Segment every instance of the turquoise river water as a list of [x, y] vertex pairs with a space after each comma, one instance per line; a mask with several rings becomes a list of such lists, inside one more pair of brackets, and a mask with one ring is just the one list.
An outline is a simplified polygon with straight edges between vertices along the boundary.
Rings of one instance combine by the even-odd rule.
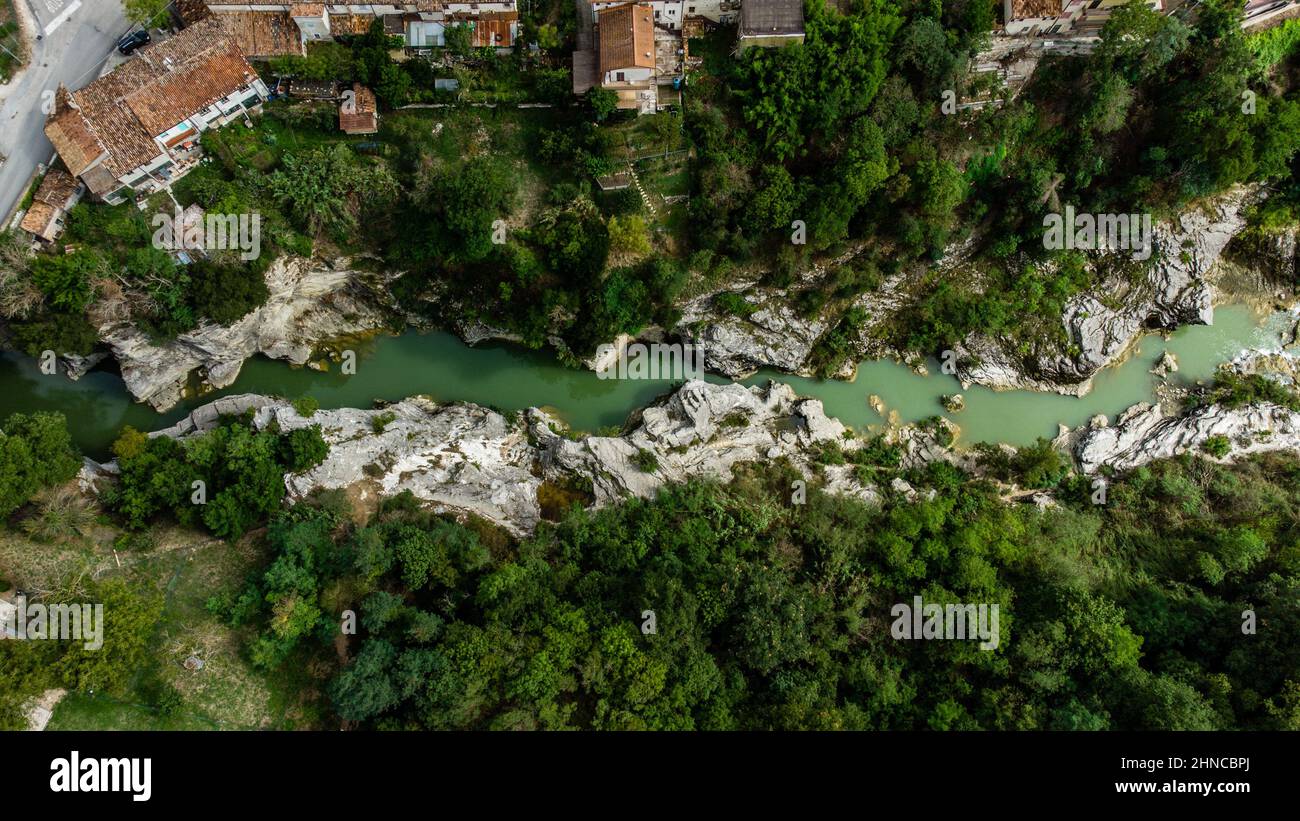
[[[441, 401], [470, 401], [506, 410], [547, 405], [577, 429], [590, 430], [622, 423], [631, 411], [670, 389], [671, 381], [600, 380], [593, 372], [562, 367], [548, 353], [501, 345], [467, 346], [449, 333], [410, 331], [400, 336], [376, 338], [360, 351], [355, 375], [298, 368], [260, 357], [248, 361], [234, 386], [184, 403], [164, 415], [131, 400], [120, 378], [112, 372], [94, 371], [74, 383], [62, 375], [42, 375], [33, 359], [11, 353], [0, 355], [0, 419], [15, 411], [60, 410], [66, 414], [78, 444], [88, 455], [101, 457], [123, 424], [147, 430], [168, 425], [194, 407], [223, 395], [252, 392], [294, 397], [310, 393], [325, 407], [369, 407], [374, 400], [394, 400], [421, 393]], [[1261, 318], [1243, 305], [1218, 308], [1214, 325], [1184, 327], [1167, 339], [1147, 335], [1131, 358], [1096, 375], [1092, 392], [1081, 398], [1026, 391], [994, 391], [977, 386], [966, 390], [932, 363], [927, 377], [891, 360], [862, 362], [855, 382], [823, 381], [764, 371], [744, 381], [761, 385], [771, 378], [790, 383], [798, 393], [822, 399], [827, 413], [857, 428], [880, 424], [885, 420], [868, 405], [867, 396], [876, 395], [905, 422], [943, 414], [961, 425], [963, 442], [991, 441], [1019, 445], [1056, 433], [1058, 423], [1077, 426], [1098, 412], [1113, 416], [1131, 404], [1151, 399], [1156, 378], [1147, 372], [1167, 347], [1178, 357], [1180, 370], [1173, 378], [1193, 381], [1211, 376], [1216, 366], [1245, 348], [1278, 349], [1287, 314]], [[939, 397], [960, 392], [966, 399], [965, 411], [945, 415]]]

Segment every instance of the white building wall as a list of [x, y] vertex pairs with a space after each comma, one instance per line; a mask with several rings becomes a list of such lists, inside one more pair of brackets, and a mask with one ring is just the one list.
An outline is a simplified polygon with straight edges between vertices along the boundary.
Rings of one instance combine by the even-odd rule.
[[[646, 68], [630, 68], [607, 72], [601, 84], [604, 85], [637, 84], [647, 82], [654, 76], [654, 70]], [[618, 78], [621, 73], [622, 79]]]

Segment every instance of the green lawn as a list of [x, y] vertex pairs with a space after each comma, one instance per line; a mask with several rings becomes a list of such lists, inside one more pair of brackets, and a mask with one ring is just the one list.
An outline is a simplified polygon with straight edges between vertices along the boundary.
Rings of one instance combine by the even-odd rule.
[[119, 701], [106, 696], [71, 693], [62, 699], [55, 709], [48, 725], [47, 730], [203, 730], [214, 729], [215, 725], [202, 716], [182, 713], [169, 717], [160, 715], [156, 710], [145, 705]]

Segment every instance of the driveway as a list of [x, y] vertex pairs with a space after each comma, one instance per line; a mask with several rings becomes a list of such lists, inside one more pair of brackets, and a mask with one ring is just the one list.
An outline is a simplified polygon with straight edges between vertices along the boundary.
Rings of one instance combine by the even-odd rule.
[[[81, 0], [81, 4], [43, 40], [29, 43], [31, 55], [28, 65], [10, 85], [0, 89], [0, 153], [8, 158], [0, 169], [0, 218], [9, 215], [23, 196], [37, 164], [48, 160], [54, 150], [42, 131], [47, 111], [60, 82], [75, 90], [96, 78], [106, 58], [129, 27], [119, 0]], [[34, 5], [43, 5], [46, 0], [31, 0]], [[24, 16], [31, 22], [29, 5]]]

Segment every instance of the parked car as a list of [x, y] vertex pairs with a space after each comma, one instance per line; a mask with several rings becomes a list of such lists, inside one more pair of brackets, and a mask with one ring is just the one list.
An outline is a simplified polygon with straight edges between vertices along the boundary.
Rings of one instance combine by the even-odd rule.
[[151, 42], [151, 36], [147, 30], [142, 29], [127, 35], [119, 41], [117, 49], [121, 55], [129, 55], [139, 48]]

